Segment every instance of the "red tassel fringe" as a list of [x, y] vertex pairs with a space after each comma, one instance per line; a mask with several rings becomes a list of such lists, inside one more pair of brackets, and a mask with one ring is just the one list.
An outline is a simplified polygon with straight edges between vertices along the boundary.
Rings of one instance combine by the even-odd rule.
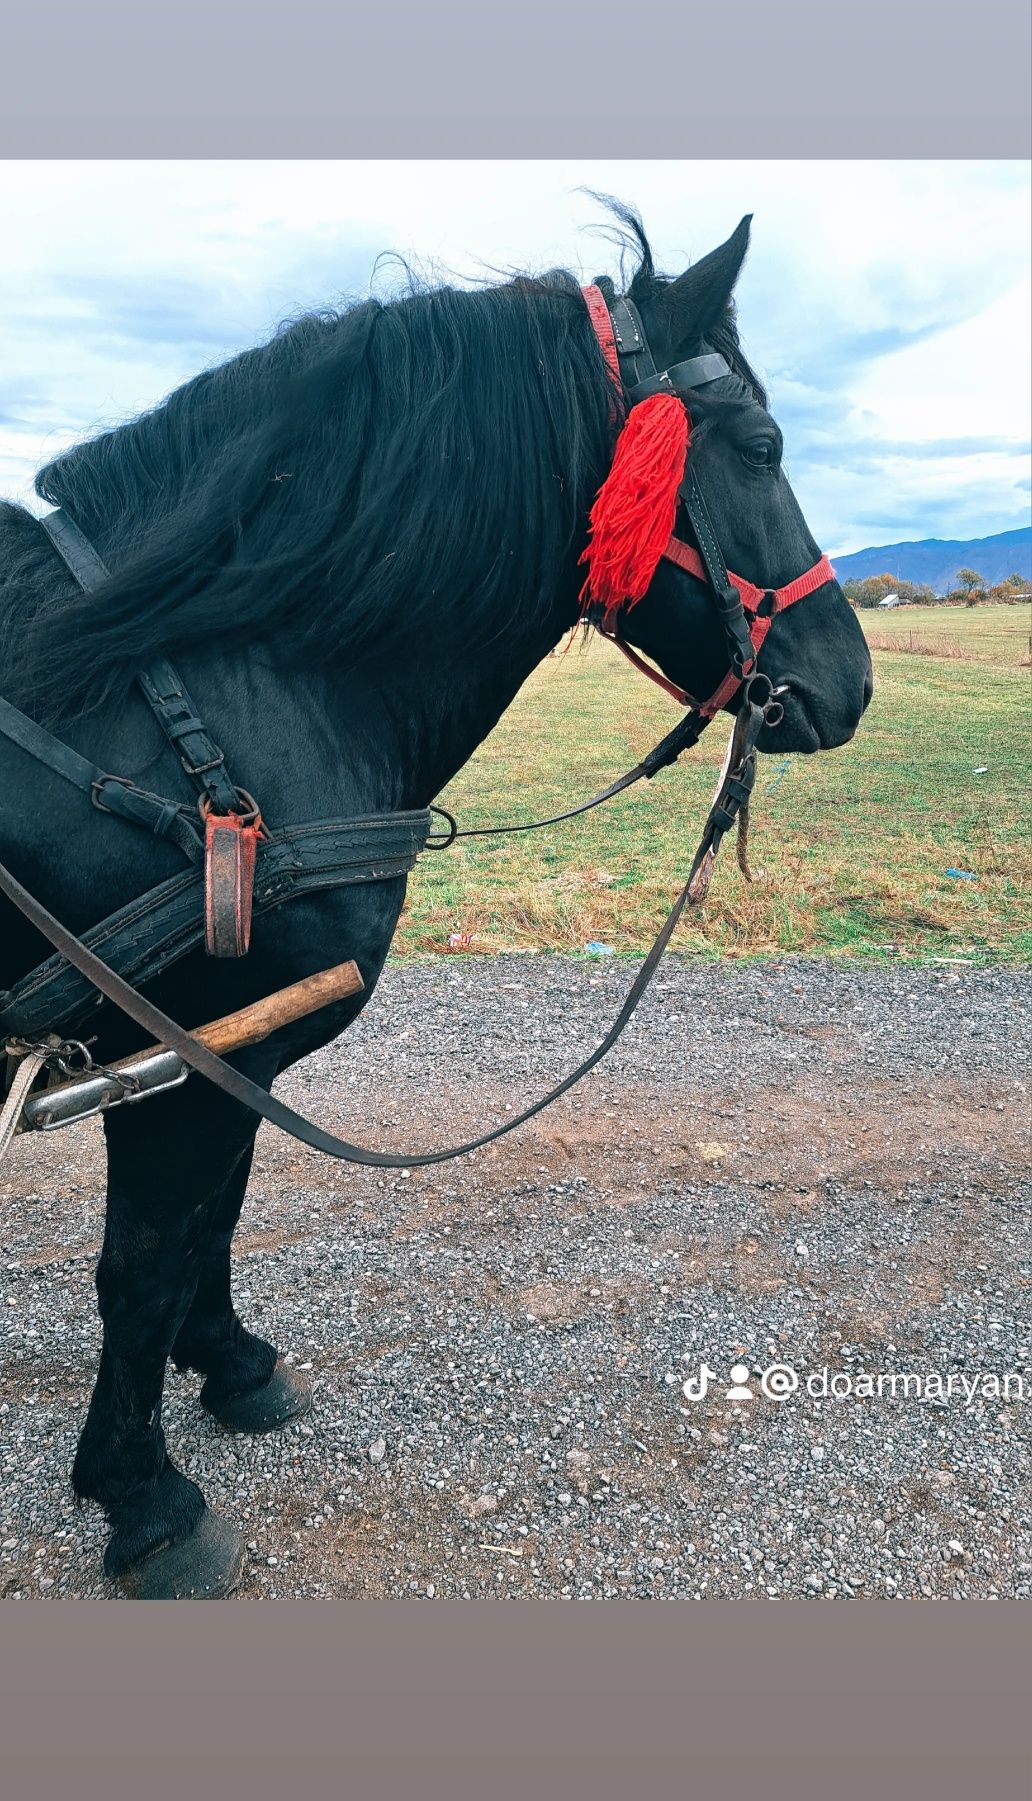
[[588, 563], [588, 574], [580, 595], [582, 611], [591, 603], [600, 603], [607, 612], [626, 603], [633, 606], [646, 592], [674, 527], [678, 487], [683, 477], [691, 424], [684, 404], [673, 395], [659, 394], [650, 397], [633, 408], [618, 438], [612, 467], [596, 498], [590, 517], [590, 542], [579, 561]]

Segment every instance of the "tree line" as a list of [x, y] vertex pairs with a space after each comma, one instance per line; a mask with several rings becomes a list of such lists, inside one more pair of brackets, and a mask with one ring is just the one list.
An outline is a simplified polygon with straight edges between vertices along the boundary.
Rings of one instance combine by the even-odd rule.
[[930, 585], [899, 580], [888, 572], [861, 579], [849, 578], [842, 585], [843, 591], [849, 601], [858, 608], [874, 608], [890, 594], [897, 594], [902, 605], [964, 605], [973, 606], [989, 601], [1013, 604], [1022, 596], [1027, 596], [1030, 586], [1029, 580], [1015, 571], [999, 583], [990, 585], [978, 571], [962, 567], [957, 573], [957, 586], [944, 595], [937, 595]]

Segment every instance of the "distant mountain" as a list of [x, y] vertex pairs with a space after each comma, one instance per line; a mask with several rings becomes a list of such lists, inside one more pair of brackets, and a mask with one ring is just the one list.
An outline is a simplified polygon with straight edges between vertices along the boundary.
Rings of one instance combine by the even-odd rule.
[[889, 573], [895, 578], [930, 585], [937, 594], [944, 594], [956, 586], [957, 571], [962, 567], [974, 569], [992, 586], [1014, 572], [1021, 574], [1032, 585], [1032, 527], [1024, 527], [973, 540], [955, 541], [933, 539], [875, 547], [832, 558], [839, 580], [858, 579]]

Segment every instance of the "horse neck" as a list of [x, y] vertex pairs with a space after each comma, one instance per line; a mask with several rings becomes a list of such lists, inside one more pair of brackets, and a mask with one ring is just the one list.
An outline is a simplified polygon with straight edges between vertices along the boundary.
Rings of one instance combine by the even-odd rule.
[[554, 616], [531, 631], [509, 630], [494, 643], [478, 650], [429, 657], [421, 670], [409, 670], [397, 689], [384, 694], [383, 714], [390, 744], [395, 748], [395, 766], [402, 785], [402, 806], [421, 806], [434, 797], [466, 763], [501, 718], [532, 671], [555, 646], [572, 621], [572, 611], [557, 611]]
[[480, 648], [432, 641], [415, 654], [410, 648], [379, 665], [359, 663], [352, 671], [335, 667], [315, 671], [292, 668], [276, 655], [275, 644], [231, 652], [188, 652], [176, 657], [197, 708], [225, 750], [233, 775], [256, 795], [267, 818], [274, 823], [424, 806], [445, 787], [494, 727], [526, 679], [574, 620], [576, 609], [572, 599], [532, 626], [521, 625], [518, 608], [496, 641]]

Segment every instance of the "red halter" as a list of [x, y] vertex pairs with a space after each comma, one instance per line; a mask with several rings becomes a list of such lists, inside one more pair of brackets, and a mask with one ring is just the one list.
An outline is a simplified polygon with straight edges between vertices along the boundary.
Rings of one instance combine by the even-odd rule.
[[[749, 637], [754, 650], [754, 657], [741, 676], [730, 670], [710, 698], [701, 704], [650, 665], [621, 637], [620, 620], [624, 602], [608, 606], [596, 622], [596, 629], [612, 640], [634, 666], [682, 704], [697, 706], [705, 718], [713, 718], [742, 685], [743, 676], [756, 667], [758, 655], [776, 615], [835, 577], [828, 557], [824, 557], [795, 580], [777, 589], [764, 589], [728, 570], [729, 579], [739, 591], [743, 608], [749, 619]], [[582, 290], [592, 324], [613, 382], [622, 387], [618, 352], [609, 309], [602, 291], [595, 284]], [[659, 554], [709, 585], [709, 575], [698, 551], [672, 533]], [[689, 441], [692, 421], [688, 413]]]

